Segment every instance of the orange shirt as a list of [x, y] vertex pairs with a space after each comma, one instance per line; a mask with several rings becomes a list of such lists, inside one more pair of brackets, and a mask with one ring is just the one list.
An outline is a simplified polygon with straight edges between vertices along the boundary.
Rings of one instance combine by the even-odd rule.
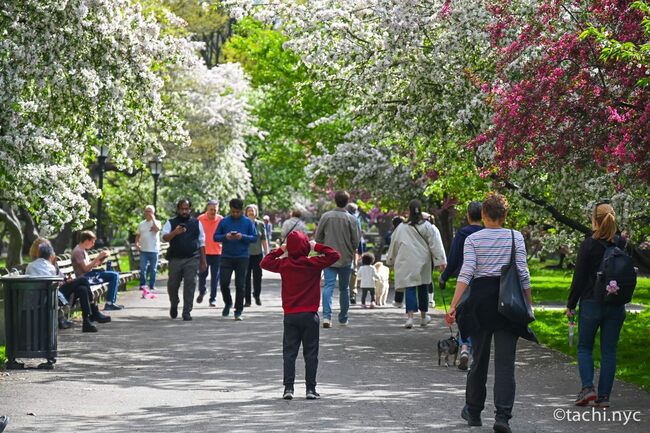
[[222, 216], [217, 214], [215, 220], [210, 220], [205, 213], [199, 216], [198, 219], [202, 225], [205, 233], [206, 238], [205, 243], [205, 247], [206, 255], [222, 255], [222, 243], [213, 241], [214, 234], [220, 222], [223, 218]]

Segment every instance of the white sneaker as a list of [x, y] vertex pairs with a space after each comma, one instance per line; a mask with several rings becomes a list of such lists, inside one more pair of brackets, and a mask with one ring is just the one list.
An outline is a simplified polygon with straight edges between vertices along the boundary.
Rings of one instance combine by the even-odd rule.
[[372, 309], [376, 307], [376, 303], [375, 302], [371, 302], [370, 304], [370, 308]]
[[323, 328], [331, 328], [331, 320], [327, 319], [324, 319], [322, 324]]
[[347, 320], [344, 322], [339, 322], [339, 325], [342, 327], [347, 327], [349, 325], [349, 321]]
[[432, 320], [431, 316], [427, 315], [424, 315], [426, 316], [421, 318], [420, 326], [422, 327], [426, 327], [431, 321]]
[[405, 324], [405, 328], [407, 329], [411, 329], [413, 326], [413, 318], [408, 318]]
[[401, 308], [403, 307], [403, 303], [393, 302], [392, 305], [397, 308]]

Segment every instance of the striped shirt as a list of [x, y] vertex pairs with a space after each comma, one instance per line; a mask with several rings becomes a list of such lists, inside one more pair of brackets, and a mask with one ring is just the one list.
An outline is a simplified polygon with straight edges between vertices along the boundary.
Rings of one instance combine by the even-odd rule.
[[[499, 229], [485, 228], [467, 237], [464, 246], [464, 259], [462, 268], [458, 277], [458, 281], [468, 284], [475, 278], [493, 276], [500, 276], [502, 266], [510, 264], [512, 239], [510, 229], [499, 228]], [[514, 231], [516, 262], [522, 284], [523, 289], [530, 289], [530, 276], [527, 264], [527, 255], [523, 237], [520, 232]]]

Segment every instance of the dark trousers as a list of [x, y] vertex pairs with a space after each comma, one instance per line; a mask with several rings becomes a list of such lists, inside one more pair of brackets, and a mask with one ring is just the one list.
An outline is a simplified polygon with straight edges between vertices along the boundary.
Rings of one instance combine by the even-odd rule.
[[199, 266], [199, 257], [193, 257], [189, 258], [171, 258], [168, 262], [168, 277], [167, 288], [171, 306], [176, 306], [180, 303], [179, 294], [179, 289], [182, 281], [183, 285], [183, 314], [189, 314], [193, 308], [193, 300], [196, 287], [196, 279]]
[[404, 292], [395, 290], [394, 297], [394, 301], [397, 303], [403, 303], [404, 297]]
[[208, 267], [205, 271], [199, 273], [199, 293], [205, 294], [206, 290], [206, 284], [208, 273], [210, 273], [211, 280], [210, 285], [210, 293], [209, 302], [216, 302], [217, 290], [219, 284], [220, 274], [220, 261], [221, 255], [206, 255], [206, 259]]
[[89, 317], [92, 313], [91, 312], [92, 294], [89, 283], [87, 278], [83, 277], [79, 277], [69, 282], [64, 283], [59, 287], [59, 291], [64, 295], [68, 301], [74, 292], [75, 299], [79, 302], [82, 313], [82, 317], [85, 318]]
[[284, 319], [283, 348], [284, 376], [283, 381], [284, 387], [293, 387], [295, 379], [295, 363], [301, 343], [303, 347], [303, 354], [305, 365], [305, 380], [307, 389], [315, 389], [318, 364], [319, 340], [319, 315], [315, 312], [303, 312], [301, 313], [285, 314]]
[[235, 274], [235, 287], [236, 291], [235, 302], [235, 314], [239, 314], [243, 311], [244, 305], [245, 278], [247, 273], [249, 257], [239, 258], [223, 257], [222, 255], [220, 269], [220, 285], [224, 303], [229, 306], [233, 305], [230, 289], [230, 284], [233, 271]]
[[494, 360], [495, 366], [494, 401], [497, 419], [509, 420], [512, 416], [512, 412], [515, 396], [515, 358], [518, 336], [509, 328], [503, 328], [498, 330], [486, 329], [477, 332], [471, 335], [473, 354], [473, 361], [470, 371], [467, 376], [466, 389], [466, 403], [471, 414], [478, 415], [484, 408], [486, 396], [486, 385], [491, 348], [492, 336], [494, 336]]
[[375, 302], [375, 288], [373, 287], [371, 288], [362, 288], [362, 298], [361, 300], [362, 304], [366, 303], [367, 294], [370, 293], [370, 300], [371, 302]]
[[[253, 295], [255, 299], [259, 298], [261, 293], [262, 275], [262, 271], [260, 264], [263, 258], [263, 253], [258, 255], [250, 255], [249, 260], [248, 269], [246, 277], [245, 296], [246, 303], [251, 303], [251, 289], [253, 289]], [[252, 285], [251, 282], [251, 276], [252, 278]]]

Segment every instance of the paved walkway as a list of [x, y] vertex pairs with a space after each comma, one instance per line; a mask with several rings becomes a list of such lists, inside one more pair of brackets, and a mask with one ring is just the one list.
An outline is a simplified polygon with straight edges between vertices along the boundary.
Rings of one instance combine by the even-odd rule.
[[[205, 303], [195, 308], [193, 322], [168, 319], [168, 300], [164, 293], [154, 300], [141, 300], [137, 292], [122, 293], [119, 300], [129, 308], [113, 314], [114, 322], [101, 327], [99, 334], [82, 334], [79, 327], [59, 334], [59, 359], [53, 371], [32, 370], [0, 373], [0, 413], [12, 417], [7, 432], [286, 432], [309, 431], [336, 432], [425, 432], [439, 429], [451, 432], [492, 432], [492, 375], [488, 382], [488, 398], [483, 427], [469, 429], [458, 416], [464, 401], [465, 374], [457, 369], [437, 366], [436, 341], [446, 335], [441, 313], [436, 315], [431, 327], [404, 330], [402, 313], [391, 307], [372, 310], [351, 309], [351, 327], [322, 330], [319, 381], [320, 401], [282, 400], [281, 317], [278, 280], [265, 275], [262, 307], [247, 308], [243, 323], [220, 317], [221, 309], [210, 309]], [[562, 354], [521, 341], [517, 361], [517, 396], [512, 424], [514, 432], [585, 432], [604, 431], [650, 432], [650, 395], [634, 386], [617, 381], [610, 410], [602, 413], [614, 418], [616, 409], [639, 410], [635, 420], [612, 422], [574, 421], [579, 415], [589, 420], [594, 416], [591, 408], [568, 414], [573, 421], [556, 421], [553, 414], [565, 416], [579, 387], [576, 367]], [[302, 360], [296, 368], [302, 379]], [[302, 397], [302, 389], [297, 385], [298, 397]]]

